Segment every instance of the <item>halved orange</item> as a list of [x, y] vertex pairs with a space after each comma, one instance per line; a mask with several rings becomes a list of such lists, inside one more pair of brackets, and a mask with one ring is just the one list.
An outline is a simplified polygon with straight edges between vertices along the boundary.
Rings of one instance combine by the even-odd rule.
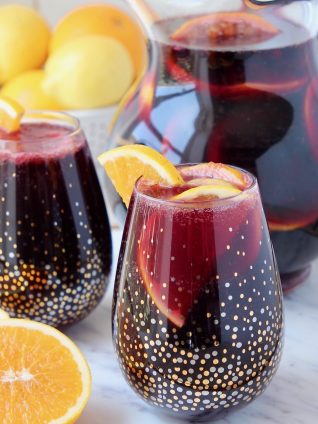
[[0, 320], [3, 319], [9, 319], [10, 317], [8, 313], [2, 309], [0, 309]]
[[188, 180], [196, 178], [212, 178], [228, 182], [240, 189], [246, 188], [248, 183], [246, 180], [245, 175], [239, 170], [230, 166], [220, 163], [210, 162], [191, 166], [185, 166], [180, 169], [180, 173], [183, 179]]
[[233, 186], [228, 185], [220, 183], [219, 184], [205, 185], [195, 187], [187, 190], [173, 197], [173, 200], [188, 201], [204, 199], [215, 198], [221, 199], [231, 197], [241, 193], [241, 191]]
[[14, 100], [4, 96], [0, 96], [0, 128], [6, 132], [11, 133], [16, 132], [19, 128], [21, 119], [24, 113], [24, 110], [22, 106]]
[[183, 179], [178, 171], [171, 162], [158, 152], [150, 147], [139, 145], [127, 145], [109, 150], [98, 157], [99, 162], [103, 165], [107, 174], [126, 205], [128, 206], [136, 181], [141, 177], [151, 181], [155, 184], [160, 183], [174, 186], [183, 183]]
[[171, 37], [172, 40], [185, 44], [200, 44], [201, 47], [210, 47], [215, 45], [250, 44], [265, 41], [278, 34], [279, 30], [269, 22], [260, 16], [244, 12], [223, 12], [221, 13], [215, 13], [204, 16], [200, 16], [189, 20], [182, 25], [175, 31]]
[[9, 319], [0, 321], [0, 415], [2, 423], [21, 424], [25, 423], [40, 424], [72, 424], [79, 418], [89, 398], [91, 390], [91, 374], [86, 361], [80, 351], [70, 339], [54, 328], [43, 324], [27, 320]]

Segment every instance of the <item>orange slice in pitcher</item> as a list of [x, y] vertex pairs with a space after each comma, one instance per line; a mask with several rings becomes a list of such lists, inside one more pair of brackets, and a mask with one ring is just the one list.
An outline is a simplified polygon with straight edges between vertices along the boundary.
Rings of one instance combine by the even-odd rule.
[[268, 40], [280, 32], [277, 28], [260, 16], [243, 12], [221, 12], [198, 17], [187, 21], [176, 30], [171, 37], [173, 41], [176, 41], [185, 44], [200, 44], [201, 47], [210, 47], [215, 45], [248, 44], [257, 43]]
[[19, 128], [21, 119], [24, 113], [24, 110], [22, 106], [14, 100], [8, 98], [4, 96], [0, 96], [0, 128], [7, 133], [11, 133], [16, 132]]
[[220, 183], [218, 184], [208, 185], [204, 185], [192, 188], [185, 191], [173, 197], [173, 200], [184, 201], [201, 200], [213, 198], [222, 199], [234, 196], [241, 193], [241, 191], [233, 186]]
[[99, 162], [103, 165], [106, 172], [127, 207], [129, 203], [136, 181], [141, 177], [150, 180], [155, 184], [160, 183], [174, 186], [183, 183], [183, 179], [178, 171], [171, 162], [158, 152], [150, 147], [139, 145], [128, 145], [109, 150], [98, 157]]
[[88, 365], [82, 354], [72, 341], [62, 333], [52, 327], [28, 320], [12, 319], [0, 320], [0, 341], [1, 345], [0, 354], [0, 414], [2, 423], [48, 423], [71, 424], [76, 422], [84, 408], [89, 398], [91, 390], [91, 377]]
[[206, 163], [190, 166], [186, 166], [181, 168], [180, 173], [182, 177], [187, 180], [198, 178], [211, 178], [220, 180], [225, 181], [235, 186], [240, 189], [246, 188], [248, 182], [246, 180], [244, 174], [237, 169], [221, 163], [208, 162], [210, 163]]

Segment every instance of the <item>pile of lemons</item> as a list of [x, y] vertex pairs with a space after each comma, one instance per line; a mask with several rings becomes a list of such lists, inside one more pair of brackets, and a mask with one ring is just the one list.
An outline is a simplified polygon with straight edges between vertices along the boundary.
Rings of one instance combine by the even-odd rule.
[[146, 58], [146, 47], [144, 37], [138, 25], [124, 12], [116, 7], [106, 4], [83, 6], [72, 11], [62, 19], [52, 31], [42, 16], [32, 8], [11, 4], [0, 7], [0, 77], [1, 95], [5, 96], [17, 101], [27, 109], [83, 109], [103, 107], [118, 102], [145, 66]]

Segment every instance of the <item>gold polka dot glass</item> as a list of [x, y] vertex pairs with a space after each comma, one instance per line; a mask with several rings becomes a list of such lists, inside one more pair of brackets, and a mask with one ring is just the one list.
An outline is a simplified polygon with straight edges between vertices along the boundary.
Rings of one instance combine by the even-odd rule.
[[76, 120], [65, 114], [49, 112], [26, 113], [19, 131], [11, 135], [0, 133], [0, 307], [9, 312], [11, 316], [29, 318], [55, 326], [67, 325], [84, 318], [99, 302], [105, 291], [111, 264], [111, 238], [106, 209], [86, 140]]
[[158, 186], [149, 187], [142, 182], [137, 183], [128, 212], [118, 264], [113, 303], [113, 337], [120, 365], [127, 382], [146, 401], [164, 411], [191, 420], [211, 420], [248, 404], [263, 392], [275, 374], [281, 356], [283, 327], [281, 285], [260, 198], [256, 179], [243, 171], [248, 187], [243, 192], [231, 198], [184, 203], [163, 199]]

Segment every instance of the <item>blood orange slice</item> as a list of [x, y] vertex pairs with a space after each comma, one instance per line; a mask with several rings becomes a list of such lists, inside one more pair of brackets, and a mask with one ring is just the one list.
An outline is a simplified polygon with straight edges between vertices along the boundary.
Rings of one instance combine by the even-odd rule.
[[202, 47], [210, 47], [216, 45], [237, 45], [250, 44], [265, 41], [278, 34], [279, 30], [274, 26], [263, 18], [259, 16], [243, 12], [225, 12], [212, 14], [191, 19], [182, 25], [175, 31], [171, 37], [173, 41], [189, 45], [198, 44]]
[[227, 181], [215, 178], [211, 178], [207, 177], [205, 178], [195, 178], [188, 181], [187, 182], [186, 184], [191, 187], [195, 187], [207, 185], [220, 185], [220, 184], [233, 187], [233, 185]]
[[222, 183], [199, 186], [189, 189], [173, 197], [173, 200], [187, 201], [203, 199], [215, 198], [222, 199], [234, 196], [241, 193], [241, 190], [238, 189], [231, 185], [222, 184]]
[[230, 183], [240, 189], [246, 188], [249, 182], [246, 179], [245, 175], [239, 170], [227, 165], [220, 163], [208, 162], [210, 163], [206, 163], [190, 166], [186, 166], [180, 169], [180, 173], [183, 179], [188, 180], [198, 178], [213, 178], [221, 180]]

